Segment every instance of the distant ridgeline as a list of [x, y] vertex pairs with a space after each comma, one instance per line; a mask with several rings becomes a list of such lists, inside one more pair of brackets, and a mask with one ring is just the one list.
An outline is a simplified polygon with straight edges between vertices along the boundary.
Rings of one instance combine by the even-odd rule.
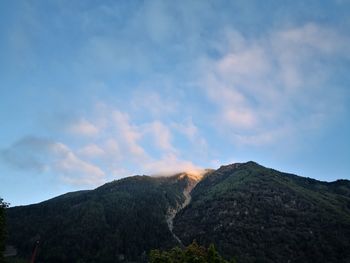
[[[223, 166], [216, 170], [208, 171], [200, 177], [185, 173], [167, 177], [133, 176], [106, 184], [94, 190], [69, 193], [35, 205], [7, 208], [8, 244], [16, 248], [19, 258], [30, 259], [36, 242], [41, 240], [36, 252], [37, 262], [148, 262], [149, 252], [155, 249], [168, 250], [174, 246], [184, 247], [196, 240], [198, 244], [208, 247], [213, 243], [224, 259], [235, 258], [237, 262], [350, 262], [350, 181], [340, 180], [329, 183], [279, 172], [259, 165], [253, 162]], [[153, 253], [153, 258], [158, 255]]]

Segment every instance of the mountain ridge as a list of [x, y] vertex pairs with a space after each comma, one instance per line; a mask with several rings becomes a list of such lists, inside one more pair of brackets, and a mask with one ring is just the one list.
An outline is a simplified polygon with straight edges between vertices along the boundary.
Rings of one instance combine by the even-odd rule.
[[[195, 238], [199, 242], [206, 245], [214, 241], [221, 253], [227, 257], [238, 255], [239, 262], [254, 262], [258, 261], [269, 262], [316, 262], [349, 262], [350, 256], [346, 249], [350, 244], [350, 201], [347, 194], [339, 194], [337, 187], [333, 188], [329, 187], [333, 183], [326, 183], [281, 172], [261, 166], [253, 162], [249, 162], [240, 165], [222, 166], [212, 174], [201, 181], [192, 193], [192, 204], [179, 213], [174, 222], [175, 231], [186, 244]], [[350, 187], [350, 182], [344, 181], [345, 188], [342, 192], [349, 193]], [[306, 249], [314, 253], [302, 252]], [[330, 251], [324, 253], [326, 248]]]
[[17, 247], [21, 257], [30, 255], [33, 240], [40, 235], [42, 244], [38, 255], [40, 260], [48, 262], [143, 262], [147, 260], [147, 254], [151, 249], [187, 245], [195, 240], [204, 245], [215, 244], [220, 252], [227, 258], [235, 257], [240, 262], [316, 262], [322, 262], [321, 258], [330, 262], [347, 262], [350, 258], [349, 252], [344, 249], [350, 245], [350, 180], [339, 180], [332, 182], [323, 182], [266, 168], [254, 162], [249, 162], [224, 165], [216, 170], [208, 170], [200, 177], [194, 177], [189, 174], [181, 173], [166, 177], [144, 176], [133, 176], [110, 182], [94, 189], [68, 193], [33, 205], [8, 208], [9, 236], [8, 243]]

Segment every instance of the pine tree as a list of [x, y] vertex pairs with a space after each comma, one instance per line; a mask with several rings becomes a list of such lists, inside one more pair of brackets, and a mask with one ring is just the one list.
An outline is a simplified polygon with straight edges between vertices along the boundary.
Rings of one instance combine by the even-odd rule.
[[[212, 243], [207, 250], [204, 246], [197, 245], [199, 244], [194, 240], [190, 245], [183, 249], [176, 247], [168, 251], [152, 250], [149, 256], [149, 263], [229, 263], [225, 259], [222, 258], [215, 248], [215, 247]], [[231, 260], [230, 263], [235, 263], [235, 260]]]
[[5, 226], [5, 210], [7, 206], [8, 208], [8, 204], [4, 202], [2, 198], [0, 198], [0, 263], [5, 262], [4, 260], [3, 253], [5, 249], [5, 239], [6, 235]]

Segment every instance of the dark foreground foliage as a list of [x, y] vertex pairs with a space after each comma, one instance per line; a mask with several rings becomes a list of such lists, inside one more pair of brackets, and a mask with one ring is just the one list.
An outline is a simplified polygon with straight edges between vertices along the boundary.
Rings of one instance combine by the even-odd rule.
[[9, 205], [5, 202], [4, 202], [2, 198], [0, 198], [0, 263], [4, 262], [3, 251], [4, 253], [5, 247], [5, 243], [6, 231], [5, 226], [6, 222], [5, 213], [6, 212], [5, 210], [8, 206]]
[[218, 253], [213, 244], [212, 244], [207, 248], [198, 245], [196, 241], [194, 241], [189, 245], [183, 249], [176, 247], [170, 250], [165, 251], [155, 250], [151, 250], [149, 257], [149, 263], [230, 263], [234, 263], [236, 262], [233, 258], [230, 262], [226, 260]]

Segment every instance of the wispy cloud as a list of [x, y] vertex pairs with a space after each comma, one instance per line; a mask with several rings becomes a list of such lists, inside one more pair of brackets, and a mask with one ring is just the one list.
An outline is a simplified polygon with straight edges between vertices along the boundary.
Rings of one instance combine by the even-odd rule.
[[33, 171], [38, 173], [51, 172], [58, 176], [62, 180], [71, 184], [80, 185], [98, 185], [105, 181], [105, 172], [97, 166], [81, 159], [66, 145], [62, 143], [39, 137], [28, 136], [23, 138], [16, 142], [7, 149], [1, 150], [0, 155], [2, 161], [15, 168], [25, 171]]
[[105, 152], [102, 148], [95, 144], [90, 144], [86, 145], [78, 150], [78, 154], [87, 157], [92, 158], [102, 156], [106, 153]]
[[142, 135], [142, 131], [136, 125], [132, 124], [127, 114], [122, 112], [118, 110], [113, 110], [111, 116], [112, 120], [112, 124], [111, 128], [116, 130], [117, 134], [117, 138], [120, 139], [119, 143], [124, 146], [125, 150], [129, 153], [134, 157], [138, 158], [142, 158], [146, 155], [145, 151], [139, 143], [140, 138], [141, 139]]
[[208, 148], [208, 143], [205, 137], [202, 135], [200, 130], [191, 117], [189, 117], [183, 122], [172, 122], [171, 125], [172, 128], [179, 133], [185, 136], [185, 137], [190, 143], [192, 149], [195, 149], [196, 154], [200, 153], [202, 156], [207, 154]]
[[[114, 107], [99, 103], [94, 114], [87, 116], [83, 116], [79, 119], [84, 120], [82, 127], [93, 127], [99, 133], [94, 133], [93, 139], [91, 136], [80, 137], [86, 133], [71, 133], [72, 139], [79, 138], [78, 148], [75, 152], [75, 156], [80, 159], [84, 158], [90, 161], [94, 161], [94, 165], [110, 176], [124, 176], [133, 173], [167, 174], [190, 169], [199, 169], [198, 166], [183, 158], [182, 150], [174, 143], [174, 137], [180, 135], [192, 145], [194, 153], [199, 147], [202, 151], [206, 146], [206, 142], [191, 119], [184, 122], [176, 122], [172, 121], [168, 122], [153, 118], [149, 120], [140, 121], [136, 122], [129, 113], [120, 110]], [[70, 158], [66, 161], [75, 162], [74, 158]]]
[[[177, 101], [172, 98], [165, 97], [156, 92], [147, 90], [148, 91], [135, 91], [132, 97], [131, 102], [131, 107], [136, 113], [144, 115], [148, 113], [154, 118], [160, 118], [164, 116], [168, 116], [176, 112], [179, 105]], [[153, 83], [151, 84], [145, 84], [147, 89], [149, 85], [156, 85]]]
[[11, 145], [10, 147], [1, 150], [0, 155], [3, 162], [15, 168], [23, 170], [32, 170], [36, 172], [42, 172], [49, 168], [48, 167], [45, 160], [48, 155], [51, 151], [52, 142], [46, 139], [35, 137], [24, 137]]
[[167, 152], [176, 152], [175, 148], [172, 144], [172, 134], [169, 128], [160, 121], [154, 121], [150, 123], [148, 123], [145, 127], [145, 133], [150, 133], [153, 138], [153, 140], [156, 146], [161, 150]]
[[153, 160], [149, 162], [144, 163], [143, 165], [143, 169], [144, 169], [146, 173], [148, 173], [152, 175], [169, 175], [180, 172], [194, 172], [198, 171], [202, 169], [194, 164], [190, 161], [183, 160], [178, 157], [177, 155], [169, 153], [162, 156], [162, 158]]
[[328, 28], [314, 23], [310, 23], [303, 26], [274, 31], [267, 35], [249, 40], [237, 31], [228, 30], [225, 41], [220, 47], [221, 55], [218, 59], [208, 58], [201, 64], [203, 79], [201, 84], [205, 89], [207, 96], [217, 107], [218, 112], [216, 116], [220, 123], [219, 127], [228, 131], [235, 142], [246, 144], [263, 144], [275, 142], [288, 135], [292, 135], [306, 129], [318, 127], [329, 117], [337, 113], [338, 108], [334, 105], [343, 105], [343, 98], [334, 94], [330, 87], [331, 83], [332, 69], [331, 65], [334, 59], [349, 59], [350, 51], [349, 47], [350, 39], [333, 28]]
[[99, 131], [98, 127], [84, 119], [81, 119], [76, 122], [71, 124], [68, 128], [68, 131], [75, 134], [79, 135], [88, 136], [92, 136], [97, 135]]
[[62, 158], [58, 158], [54, 163], [52, 167], [56, 171], [61, 175], [62, 180], [70, 184], [79, 185], [91, 185], [95, 186], [105, 182], [105, 174], [103, 170], [97, 166], [91, 163], [84, 161], [78, 157], [66, 146], [62, 144], [54, 144], [53, 148], [55, 152], [62, 156]]

